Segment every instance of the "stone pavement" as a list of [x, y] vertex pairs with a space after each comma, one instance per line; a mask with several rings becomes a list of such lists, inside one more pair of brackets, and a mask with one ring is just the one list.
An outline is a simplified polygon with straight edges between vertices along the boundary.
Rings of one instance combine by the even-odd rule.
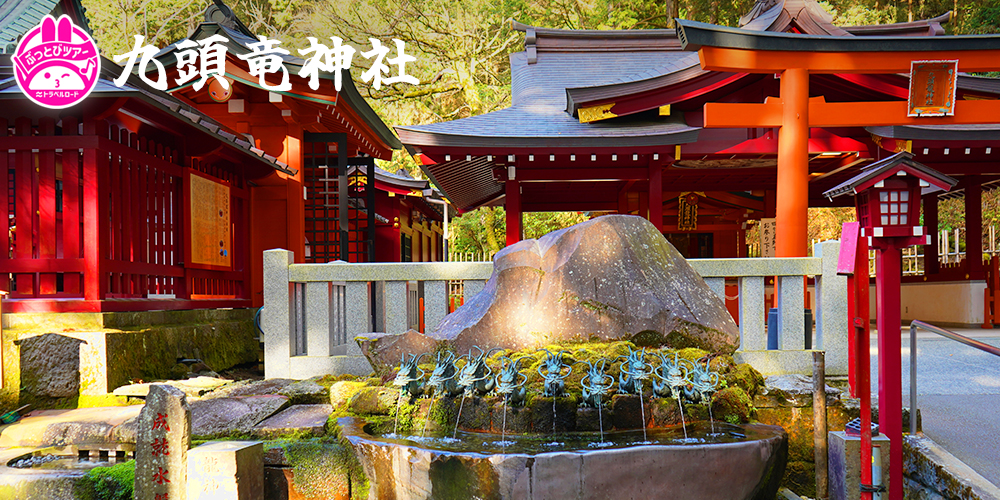
[[[922, 413], [923, 432], [929, 437], [995, 485], [1000, 486], [1000, 448], [997, 444], [1000, 431], [1000, 358], [929, 332], [918, 331], [917, 356], [917, 373], [918, 405]], [[909, 405], [909, 327], [905, 326], [901, 340], [903, 404]], [[950, 329], [960, 334], [994, 346], [1000, 346], [1000, 330], [968, 329]], [[873, 398], [877, 397], [878, 386], [877, 361], [878, 348], [876, 332], [873, 327], [870, 340], [871, 364], [871, 385]], [[908, 428], [908, 422], [903, 422], [904, 430]]]

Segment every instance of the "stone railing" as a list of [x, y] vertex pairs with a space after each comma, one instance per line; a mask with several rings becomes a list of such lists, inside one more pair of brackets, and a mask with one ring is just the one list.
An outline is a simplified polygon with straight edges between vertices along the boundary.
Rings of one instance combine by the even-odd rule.
[[[465, 297], [471, 297], [482, 290], [494, 267], [491, 262], [328, 264], [293, 264], [293, 253], [279, 249], [264, 251], [264, 307], [261, 317], [265, 346], [265, 373], [268, 378], [302, 378], [331, 373], [368, 373], [370, 369], [353, 341], [355, 335], [375, 331], [400, 334], [412, 326], [413, 300], [423, 300], [423, 323], [428, 331], [434, 328], [448, 312], [450, 283], [462, 281]], [[812, 373], [812, 355], [805, 347], [805, 275], [816, 278], [816, 340], [813, 348], [826, 350], [826, 366], [828, 375], [847, 375], [847, 279], [836, 275], [838, 242], [830, 241], [814, 245], [814, 258], [694, 259], [688, 261], [720, 297], [725, 298], [726, 278], [736, 278], [738, 285], [741, 346], [736, 359], [753, 365], [764, 374]], [[767, 350], [765, 295], [767, 278], [778, 278], [778, 350]]]

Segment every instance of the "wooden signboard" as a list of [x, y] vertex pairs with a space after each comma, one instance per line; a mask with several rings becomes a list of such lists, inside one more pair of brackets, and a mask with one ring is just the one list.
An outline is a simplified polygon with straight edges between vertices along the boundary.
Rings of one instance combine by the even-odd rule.
[[697, 194], [693, 193], [682, 193], [678, 199], [678, 231], [693, 231], [697, 230], [698, 214], [698, 202], [699, 198]]
[[186, 220], [187, 231], [186, 260], [188, 267], [218, 270], [232, 270], [232, 235], [230, 189], [228, 184], [191, 169], [185, 169], [185, 181], [184, 188], [185, 198], [188, 209]]
[[945, 61], [911, 61], [911, 73], [908, 103], [908, 116], [913, 117], [954, 116], [958, 60], [947, 60]]
[[760, 221], [760, 230], [759, 234], [760, 240], [760, 256], [772, 258], [775, 257], [776, 251], [776, 218], [762, 218]]

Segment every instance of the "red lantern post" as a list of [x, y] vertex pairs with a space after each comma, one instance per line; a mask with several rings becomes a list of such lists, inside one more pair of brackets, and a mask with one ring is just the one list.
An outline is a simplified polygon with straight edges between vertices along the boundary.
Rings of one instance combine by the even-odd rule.
[[[901, 249], [913, 245], [928, 245], [931, 239], [919, 225], [919, 202], [921, 195], [941, 190], [948, 191], [958, 182], [913, 160], [912, 153], [902, 152], [863, 168], [860, 174], [823, 194], [829, 198], [850, 194], [855, 195], [856, 207], [862, 237], [867, 237], [876, 251], [876, 311], [879, 353], [879, 428], [890, 440], [890, 480], [889, 499], [902, 500], [902, 424], [900, 279], [901, 275]], [[870, 469], [865, 473], [867, 465], [871, 463], [870, 427], [865, 427], [869, 422], [862, 422], [862, 484], [871, 486]], [[856, 375], [859, 395], [867, 395], [867, 363], [859, 363]], [[857, 359], [863, 356], [862, 346], [867, 347], [867, 339], [858, 338], [855, 343]]]

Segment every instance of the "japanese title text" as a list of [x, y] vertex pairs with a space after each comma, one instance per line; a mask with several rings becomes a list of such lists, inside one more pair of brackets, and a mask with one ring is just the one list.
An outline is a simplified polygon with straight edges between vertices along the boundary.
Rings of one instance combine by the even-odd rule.
[[[226, 73], [227, 38], [217, 34], [198, 41], [186, 39], [176, 45], [173, 53], [176, 58], [177, 75], [174, 80], [178, 87], [192, 82], [193, 89], [199, 90], [213, 77], [226, 89], [230, 88]], [[313, 37], [307, 37], [311, 46], [297, 50], [299, 54], [307, 57], [300, 65], [297, 76], [306, 79], [311, 90], [318, 90], [321, 72], [332, 73], [336, 90], [340, 91], [342, 84], [342, 70], [349, 70], [358, 51], [338, 37], [330, 37], [331, 42], [329, 46]], [[289, 91], [292, 87], [285, 57], [291, 52], [280, 47], [281, 41], [259, 35], [259, 42], [246, 44], [250, 51], [236, 56], [248, 63], [250, 77], [256, 77], [261, 88], [270, 91]], [[383, 86], [398, 83], [419, 84], [419, 79], [406, 74], [406, 64], [417, 60], [405, 52], [405, 43], [397, 39], [392, 40], [395, 46], [395, 57], [389, 57], [391, 48], [370, 37], [371, 50], [359, 53], [361, 57], [372, 60], [371, 67], [361, 74], [362, 82], [369, 83], [377, 90]], [[138, 64], [138, 77], [157, 90], [167, 90], [168, 82], [165, 67], [157, 57], [160, 51], [152, 45], [143, 45], [144, 37], [136, 34], [134, 48], [127, 53], [113, 56], [115, 63], [126, 61], [122, 74], [114, 80], [115, 85], [121, 87]], [[396, 68], [395, 76], [391, 75], [391, 66]], [[155, 69], [155, 80], [148, 75]], [[265, 79], [268, 75], [272, 75], [270, 83]]]

